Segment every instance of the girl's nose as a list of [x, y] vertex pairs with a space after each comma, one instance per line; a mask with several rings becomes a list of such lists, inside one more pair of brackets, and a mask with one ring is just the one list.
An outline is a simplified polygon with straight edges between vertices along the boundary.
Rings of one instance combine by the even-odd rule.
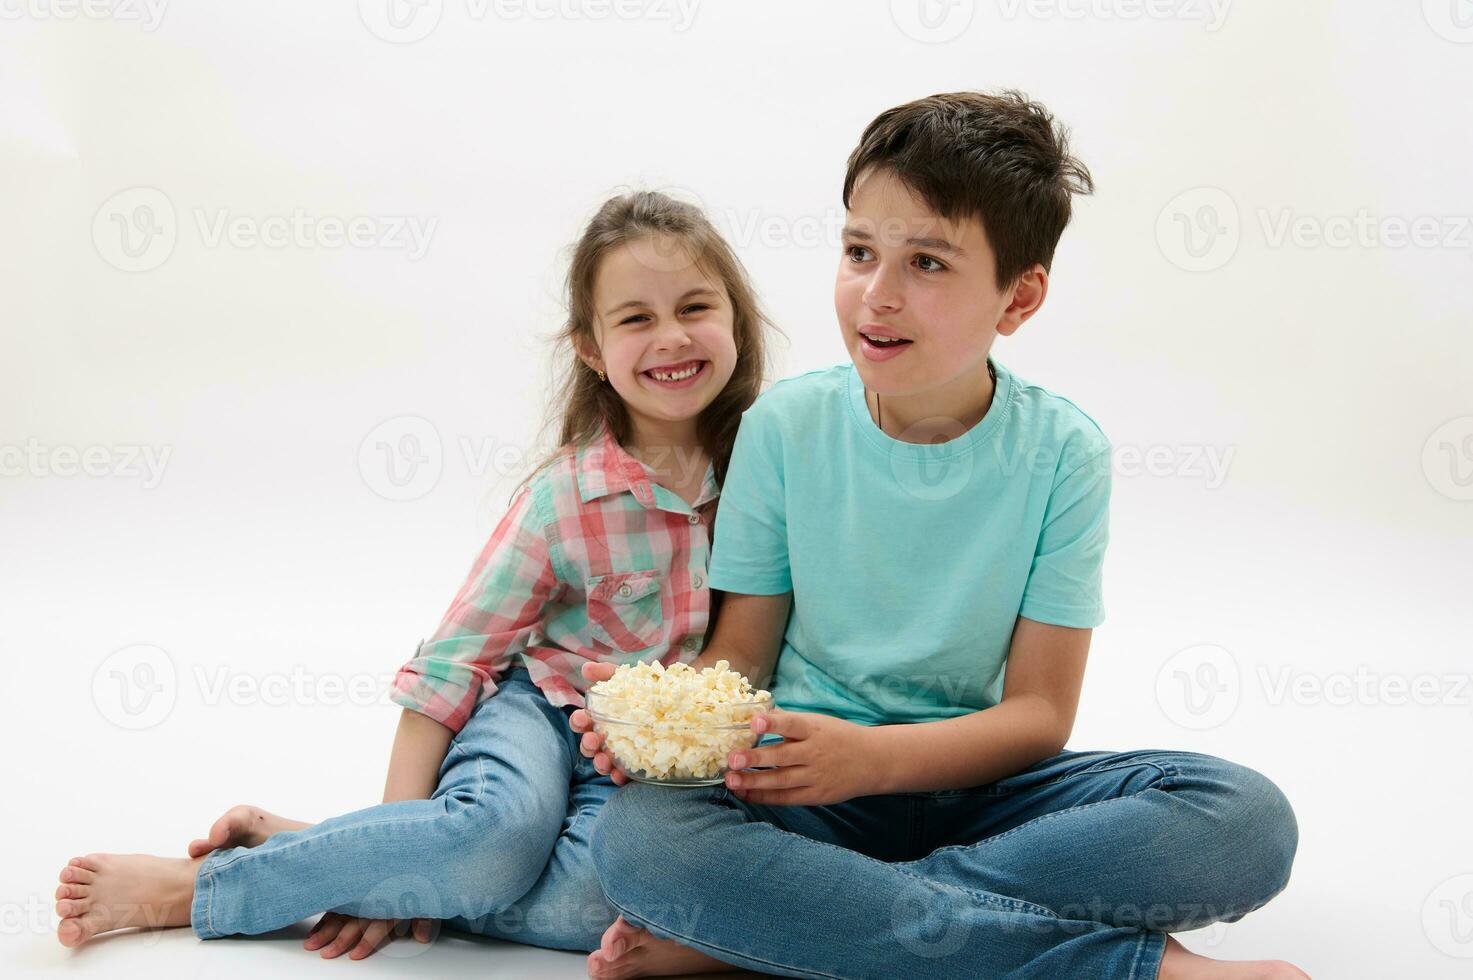
[[666, 318], [661, 321], [656, 331], [655, 342], [657, 349], [678, 349], [690, 345], [689, 334], [677, 318]]

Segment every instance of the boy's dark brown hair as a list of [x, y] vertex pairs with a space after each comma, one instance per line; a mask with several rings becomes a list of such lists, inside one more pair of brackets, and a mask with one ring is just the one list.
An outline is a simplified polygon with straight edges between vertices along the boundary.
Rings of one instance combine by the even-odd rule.
[[981, 222], [994, 255], [998, 288], [1006, 289], [1037, 262], [1048, 271], [1058, 241], [1071, 216], [1071, 194], [1091, 194], [1094, 184], [1086, 167], [1069, 153], [1067, 129], [1056, 123], [1047, 109], [1014, 89], [992, 94], [972, 91], [937, 94], [886, 110], [870, 123], [848, 160], [842, 199], [847, 209], [858, 180], [872, 170], [885, 171], [900, 179], [940, 217], [954, 221], [973, 217]]

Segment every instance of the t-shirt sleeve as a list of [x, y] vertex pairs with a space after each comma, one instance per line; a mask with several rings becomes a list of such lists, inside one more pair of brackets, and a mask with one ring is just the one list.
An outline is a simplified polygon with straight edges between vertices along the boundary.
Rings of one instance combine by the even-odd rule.
[[709, 575], [710, 587], [721, 591], [758, 595], [778, 595], [793, 589], [789, 559], [784, 488], [782, 438], [770, 413], [755, 405], [743, 415], [719, 498]]
[[1020, 615], [1039, 622], [1074, 628], [1094, 628], [1105, 619], [1102, 591], [1102, 568], [1108, 540], [1108, 510], [1111, 493], [1111, 453], [1108, 446], [1063, 478], [1051, 492], [1021, 603]]

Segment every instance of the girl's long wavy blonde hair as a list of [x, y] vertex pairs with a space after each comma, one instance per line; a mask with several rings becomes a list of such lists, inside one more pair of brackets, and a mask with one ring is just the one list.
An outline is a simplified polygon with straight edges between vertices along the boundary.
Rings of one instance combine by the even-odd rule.
[[528, 478], [561, 456], [592, 441], [606, 424], [616, 440], [625, 445], [632, 434], [627, 410], [618, 393], [580, 358], [579, 351], [596, 351], [594, 288], [600, 262], [609, 252], [626, 244], [656, 236], [669, 236], [679, 242], [707, 276], [723, 285], [732, 305], [736, 363], [728, 383], [697, 419], [698, 439], [715, 468], [716, 480], [723, 481], [742, 412], [756, 400], [768, 368], [767, 330], [777, 329], [763, 312], [743, 265], [700, 208], [657, 191], [637, 191], [608, 198], [593, 216], [574, 247], [565, 283], [566, 322], [554, 338], [556, 371], [546, 428], [557, 427], [557, 449], [530, 471]]

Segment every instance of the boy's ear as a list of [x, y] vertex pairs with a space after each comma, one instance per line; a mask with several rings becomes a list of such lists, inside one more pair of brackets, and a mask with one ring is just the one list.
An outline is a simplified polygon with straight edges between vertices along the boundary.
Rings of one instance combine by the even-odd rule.
[[1021, 325], [1041, 308], [1048, 291], [1048, 274], [1041, 264], [1035, 264], [1033, 268], [1022, 274], [1013, 288], [1011, 302], [1005, 309], [997, 325], [996, 332], [1002, 336], [1009, 336], [1017, 331]]

